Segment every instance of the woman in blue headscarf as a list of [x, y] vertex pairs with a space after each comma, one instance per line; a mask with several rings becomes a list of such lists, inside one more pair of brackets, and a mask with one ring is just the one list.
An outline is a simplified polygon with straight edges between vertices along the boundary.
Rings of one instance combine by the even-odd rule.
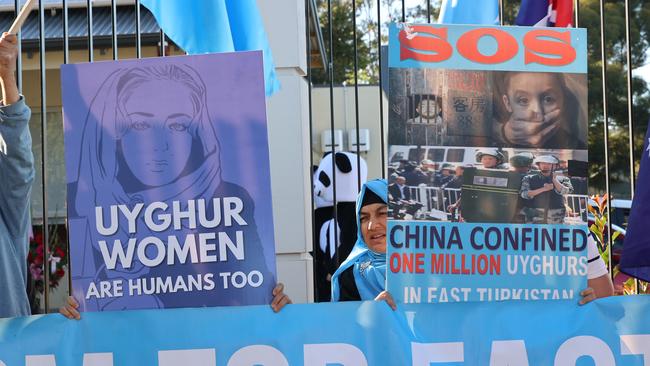
[[389, 293], [385, 291], [386, 281], [386, 252], [387, 208], [387, 181], [383, 179], [377, 179], [368, 182], [363, 185], [357, 201], [357, 215], [358, 239], [351, 253], [334, 274], [332, 278], [332, 301], [384, 300], [395, 310], [395, 304]]
[[[388, 192], [386, 180], [378, 179], [367, 182], [363, 185], [357, 201], [357, 213], [358, 239], [351, 253], [334, 274], [332, 278], [332, 301], [350, 301], [383, 300], [395, 311], [396, 306], [392, 296], [386, 290], [386, 258], [387, 208], [387, 198]], [[596, 274], [591, 262], [589, 270], [591, 279], [588, 280], [588, 288], [579, 293], [581, 297], [579, 304], [583, 305], [592, 301], [597, 298], [610, 296], [614, 293], [611, 281], [602, 264], [604, 272]]]

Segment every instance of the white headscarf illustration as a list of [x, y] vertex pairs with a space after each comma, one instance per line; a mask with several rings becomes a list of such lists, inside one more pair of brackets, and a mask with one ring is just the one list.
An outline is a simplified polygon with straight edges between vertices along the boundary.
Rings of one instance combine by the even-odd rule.
[[[95, 263], [94, 267], [87, 266], [82, 269], [82, 278], [98, 280], [117, 278], [128, 279], [135, 278], [148, 273], [149, 269], [135, 260], [130, 268], [117, 267], [114, 271], [106, 271], [104, 264], [96, 260], [99, 249], [98, 240], [106, 239], [97, 234], [95, 222], [95, 206], [102, 206], [107, 213], [109, 206], [122, 204], [132, 207], [139, 203], [180, 201], [183, 206], [189, 200], [204, 198], [209, 203], [221, 180], [220, 147], [214, 127], [207, 108], [206, 87], [197, 72], [187, 65], [159, 65], [153, 66], [141, 66], [115, 71], [104, 81], [92, 101], [85, 123], [82, 139], [76, 193], [74, 203], [77, 214], [86, 218], [90, 243], [72, 243], [72, 245], [84, 245], [84, 263]], [[132, 125], [124, 109], [125, 102], [138, 86], [152, 80], [169, 81], [172, 86], [166, 90], [172, 92], [180, 87], [186, 87], [190, 92], [194, 108], [194, 117], [189, 127], [193, 140], [193, 145], [200, 144], [199, 149], [194, 146], [193, 151], [200, 151], [200, 156], [191, 155], [188, 165], [195, 167], [191, 172], [187, 170], [167, 184], [135, 190], [128, 189], [120, 179], [124, 169], [128, 169], [121, 159], [138, 157], [121, 157], [120, 140]], [[125, 221], [120, 223], [120, 231], [107, 240], [111, 246], [115, 239], [120, 239], [124, 247], [130, 238]], [[137, 238], [153, 235], [139, 219]], [[104, 302], [100, 307], [105, 310], [123, 307], [117, 302]], [[161, 305], [156, 299], [142, 299], [143, 303], [152, 301]], [[157, 233], [156, 236], [172, 234], [170, 229], [168, 233]], [[150, 302], [141, 307], [153, 307]], [[172, 235], [182, 234], [177, 231]]]

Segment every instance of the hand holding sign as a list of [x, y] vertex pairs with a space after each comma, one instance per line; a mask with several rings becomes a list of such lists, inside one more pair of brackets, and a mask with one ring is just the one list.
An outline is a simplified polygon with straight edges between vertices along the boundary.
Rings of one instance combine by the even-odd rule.
[[0, 80], [2, 83], [2, 90], [4, 98], [3, 103], [7, 105], [14, 103], [19, 100], [19, 94], [15, 80], [15, 76], [17, 53], [17, 36], [5, 32], [0, 38]]
[[389, 292], [385, 290], [380, 293], [375, 299], [375, 301], [385, 301], [390, 308], [394, 311], [398, 308], [392, 296]]
[[2, 82], [3, 103], [6, 105], [12, 104], [18, 101], [20, 96], [16, 84], [15, 77], [16, 63], [18, 52], [18, 40], [16, 35], [28, 17], [31, 10], [36, 2], [36, 0], [28, 0], [25, 4], [11, 26], [8, 32], [4, 32], [0, 38], [0, 78]]
[[0, 38], [0, 77], [4, 78], [13, 76], [16, 69], [17, 49], [17, 38], [15, 35], [5, 32]]

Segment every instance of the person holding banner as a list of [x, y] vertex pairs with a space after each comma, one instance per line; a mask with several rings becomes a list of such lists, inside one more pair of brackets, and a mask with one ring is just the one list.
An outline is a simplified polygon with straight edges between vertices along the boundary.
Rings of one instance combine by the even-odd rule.
[[[386, 180], [377, 179], [365, 183], [362, 187], [357, 200], [357, 211], [358, 239], [351, 253], [336, 271], [332, 278], [332, 302], [347, 301], [364, 301], [368, 300], [385, 301], [395, 311], [396, 304], [391, 294], [386, 289], [386, 256], [387, 244], [386, 239], [388, 214], [387, 205], [387, 194], [388, 189]], [[613, 292], [613, 287], [603, 260], [599, 256], [593, 239], [589, 236], [588, 271], [588, 288], [580, 292], [581, 299], [578, 304], [583, 305], [592, 301], [597, 298], [611, 296]]]
[[18, 90], [15, 77], [18, 41], [15, 35], [4, 32], [0, 40], [0, 82], [2, 89], [3, 99], [0, 105], [0, 274], [0, 318], [30, 315], [30, 307], [26, 290], [27, 278], [27, 265], [28, 234], [31, 226], [29, 207], [31, 191], [35, 173], [29, 122], [31, 112]]
[[[273, 311], [277, 313], [283, 309], [287, 304], [291, 304], [292, 301], [288, 295], [284, 293], [284, 283], [278, 283], [274, 289], [272, 293], [273, 297], [272, 301], [270, 305]], [[61, 308], [59, 309], [59, 313], [69, 319], [80, 320], [81, 318], [81, 314], [79, 310], [79, 304], [77, 300], [72, 296], [68, 296], [66, 304]]]
[[587, 241], [587, 266], [588, 288], [580, 293], [582, 297], [581, 304], [586, 303], [596, 298], [600, 298], [612, 296], [614, 295], [614, 287], [606, 265], [599, 252], [596, 242], [593, 237], [593, 234], [589, 233]]

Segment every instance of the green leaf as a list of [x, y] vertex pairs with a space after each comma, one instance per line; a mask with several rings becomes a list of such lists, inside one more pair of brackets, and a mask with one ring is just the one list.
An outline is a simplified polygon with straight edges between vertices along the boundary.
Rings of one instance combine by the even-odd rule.
[[589, 227], [590, 232], [592, 232], [596, 237], [597, 241], [601, 244], [602, 244], [602, 234], [600, 230], [594, 225], [593, 225]]

